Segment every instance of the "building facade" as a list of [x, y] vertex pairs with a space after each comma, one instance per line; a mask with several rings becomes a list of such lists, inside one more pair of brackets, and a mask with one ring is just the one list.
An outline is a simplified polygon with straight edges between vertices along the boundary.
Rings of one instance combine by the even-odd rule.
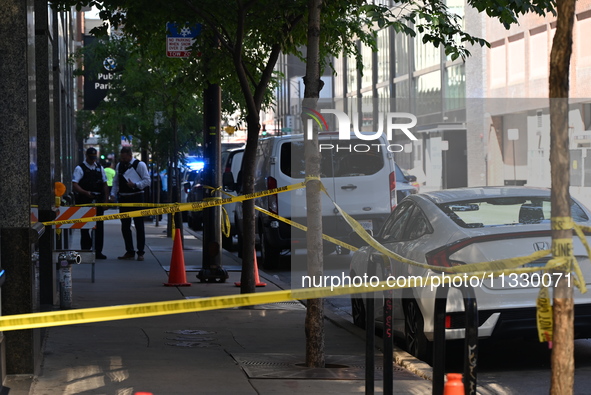
[[[3, 170], [3, 180], [0, 184], [0, 265], [6, 278], [1, 289], [1, 315], [30, 313], [53, 308], [57, 297], [55, 264], [52, 257], [55, 241], [52, 230], [39, 223], [55, 218], [54, 181], [70, 181], [74, 161], [75, 133], [74, 113], [76, 108], [72, 65], [68, 61], [75, 48], [79, 14], [57, 12], [45, 1], [32, 1], [0, 0], [0, 37], [0, 51], [2, 58], [0, 65], [0, 133], [2, 137], [0, 148], [0, 165]], [[6, 375], [34, 373], [39, 368], [42, 333], [38, 329], [6, 332], [0, 335], [0, 371], [3, 382]]]
[[[467, 186], [508, 185], [550, 186], [550, 164], [549, 160], [550, 130], [548, 103], [549, 58], [555, 29], [555, 17], [525, 16], [508, 31], [496, 20], [465, 6], [463, 0], [448, 0], [448, 7], [463, 17], [464, 28], [473, 35], [484, 38], [491, 44], [491, 48], [475, 46], [470, 48], [471, 56], [464, 60], [450, 60], [441, 49], [423, 43], [420, 32], [413, 38], [386, 28], [377, 32], [377, 53], [367, 47], [359, 47], [363, 57], [363, 69], [358, 68], [356, 60], [351, 56], [334, 59], [335, 73], [332, 86], [333, 102], [325, 98], [324, 106], [359, 115], [351, 126], [363, 130], [376, 130], [381, 112], [407, 112], [417, 115], [418, 123], [414, 129], [417, 140], [412, 142], [403, 132], [395, 132], [392, 141], [405, 148], [394, 155], [399, 165], [418, 177], [426, 190]], [[591, 160], [585, 161], [591, 142], [591, 110], [589, 96], [591, 76], [591, 48], [584, 39], [591, 33], [591, 0], [577, 2], [570, 76], [571, 88], [570, 137], [572, 194], [585, 196], [591, 185]], [[294, 105], [279, 104], [273, 118], [287, 121], [289, 115], [298, 114]], [[294, 86], [288, 60], [283, 67], [287, 86]], [[301, 124], [293, 131], [301, 132]]]

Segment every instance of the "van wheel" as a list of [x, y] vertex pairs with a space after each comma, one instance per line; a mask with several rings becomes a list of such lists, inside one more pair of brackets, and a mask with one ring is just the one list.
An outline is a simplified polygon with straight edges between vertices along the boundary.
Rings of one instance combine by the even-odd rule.
[[414, 299], [411, 299], [404, 303], [405, 327], [405, 338], [406, 350], [412, 355], [425, 362], [430, 363], [432, 358], [432, 343], [428, 341], [424, 333], [424, 321], [422, 314], [418, 305]]
[[279, 267], [280, 259], [280, 254], [281, 250], [276, 247], [269, 242], [267, 238], [262, 231], [260, 235], [261, 241], [261, 264], [264, 269], [273, 270], [277, 269]]

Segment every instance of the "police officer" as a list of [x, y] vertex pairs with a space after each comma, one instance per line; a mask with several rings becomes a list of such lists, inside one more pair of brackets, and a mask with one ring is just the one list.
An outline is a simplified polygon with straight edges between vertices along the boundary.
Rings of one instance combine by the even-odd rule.
[[[120, 203], [144, 203], [144, 189], [150, 185], [151, 179], [146, 164], [138, 159], [133, 158], [131, 147], [123, 147], [120, 152], [120, 161], [116, 167], [116, 175], [113, 180], [113, 184], [110, 196], [110, 200]], [[131, 260], [135, 259], [135, 253], [132, 234], [131, 225], [132, 218], [121, 218], [121, 229], [125, 244], [126, 253], [117, 258], [123, 260]], [[133, 217], [135, 227], [137, 240], [137, 261], [144, 261], [145, 236], [144, 217]], [[139, 207], [120, 207], [120, 213], [124, 213], [139, 210]]]
[[[75, 168], [72, 181], [75, 194], [76, 204], [104, 203], [109, 195], [107, 184], [107, 179], [103, 167], [98, 163], [97, 152], [95, 148], [91, 147], [86, 150], [86, 159]], [[96, 226], [94, 251], [95, 250], [95, 259], [106, 259], [107, 257], [102, 254], [104, 235], [104, 225], [103, 221], [97, 221]], [[86, 250], [92, 249], [92, 238], [88, 229], [81, 229], [81, 249]], [[104, 215], [104, 208], [97, 206], [97, 215]]]

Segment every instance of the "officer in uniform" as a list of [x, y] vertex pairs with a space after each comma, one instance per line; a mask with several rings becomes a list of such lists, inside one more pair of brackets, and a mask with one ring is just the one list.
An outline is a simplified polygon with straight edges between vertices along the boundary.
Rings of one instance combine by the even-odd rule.
[[[75, 194], [76, 204], [104, 203], [109, 194], [107, 183], [107, 179], [103, 167], [99, 164], [97, 156], [97, 150], [91, 147], [87, 149], [85, 161], [80, 164], [75, 168], [72, 181]], [[95, 250], [95, 259], [107, 259], [102, 253], [104, 238], [104, 225], [103, 221], [97, 221], [96, 226], [94, 251]], [[88, 229], [81, 229], [81, 249], [86, 250], [92, 249], [92, 238]], [[104, 215], [104, 208], [97, 206], [97, 215]]]
[[[146, 164], [138, 159], [133, 158], [131, 147], [123, 147], [120, 152], [120, 161], [117, 165], [110, 196], [110, 200], [120, 203], [144, 203], [144, 189], [150, 185], [151, 179]], [[131, 260], [135, 259], [135, 253], [132, 234], [131, 225], [132, 218], [121, 218], [121, 229], [125, 244], [126, 253], [117, 258], [121, 260]], [[137, 240], [137, 261], [144, 261], [145, 236], [144, 217], [133, 217], [135, 227]], [[140, 207], [122, 207], [119, 208], [121, 213], [140, 210]]]

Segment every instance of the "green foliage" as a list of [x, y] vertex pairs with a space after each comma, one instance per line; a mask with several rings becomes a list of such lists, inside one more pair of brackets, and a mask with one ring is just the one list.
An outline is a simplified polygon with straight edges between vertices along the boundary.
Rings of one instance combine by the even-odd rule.
[[84, 131], [99, 128], [104, 145], [118, 147], [122, 137], [130, 138], [137, 149], [147, 149], [159, 165], [165, 165], [170, 155], [174, 155], [173, 136], [176, 130], [178, 153], [187, 152], [202, 142], [202, 102], [200, 93], [204, 87], [192, 75], [191, 69], [195, 65], [181, 59], [169, 59], [165, 57], [163, 40], [152, 40], [143, 45], [138, 45], [137, 41], [127, 36], [116, 36], [95, 42], [94, 46], [84, 48], [80, 55], [101, 58], [112, 55], [117, 61], [118, 78], [111, 81], [111, 87], [107, 97], [94, 112], [85, 111], [79, 112], [78, 117], [85, 122]]
[[512, 24], [518, 23], [517, 17], [529, 13], [534, 13], [540, 15], [545, 15], [549, 13], [556, 15], [555, 6], [556, 8], [556, 0], [535, 0], [531, 1], [521, 0], [468, 0], [468, 4], [476, 9], [480, 12], [485, 12], [489, 16], [498, 19], [508, 30]]

